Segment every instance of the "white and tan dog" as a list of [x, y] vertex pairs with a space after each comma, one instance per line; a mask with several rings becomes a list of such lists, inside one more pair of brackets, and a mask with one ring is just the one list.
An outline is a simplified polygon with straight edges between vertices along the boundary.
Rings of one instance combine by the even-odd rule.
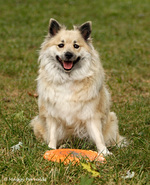
[[31, 123], [35, 134], [37, 137], [41, 137], [47, 142], [49, 147], [55, 149], [58, 143], [71, 135], [80, 137], [81, 138], [89, 136], [94, 142], [96, 145], [99, 153], [110, 154], [106, 146], [117, 144], [120, 145], [124, 138], [119, 135], [117, 118], [115, 113], [110, 111], [110, 96], [108, 91], [105, 86], [104, 79], [104, 71], [100, 61], [98, 53], [95, 50], [90, 39], [91, 31], [91, 22], [87, 22], [78, 27], [74, 27], [74, 30], [68, 30], [63, 26], [61, 26], [55, 19], [50, 19], [49, 31], [48, 35], [42, 45], [39, 58], [40, 65], [39, 70], [39, 75], [37, 81], [38, 83], [37, 88], [39, 96], [38, 101], [39, 111], [39, 115], [34, 118]]

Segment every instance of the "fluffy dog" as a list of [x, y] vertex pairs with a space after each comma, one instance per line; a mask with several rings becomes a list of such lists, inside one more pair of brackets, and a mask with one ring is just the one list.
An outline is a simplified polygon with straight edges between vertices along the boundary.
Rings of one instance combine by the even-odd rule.
[[119, 135], [117, 118], [115, 113], [110, 111], [110, 95], [105, 85], [104, 78], [104, 71], [100, 61], [98, 53], [95, 50], [91, 41], [91, 22], [87, 22], [79, 26], [74, 26], [74, 30], [68, 30], [54, 19], [50, 19], [48, 35], [41, 46], [39, 58], [39, 74], [37, 80], [37, 89], [39, 97], [38, 99], [39, 115], [34, 118], [31, 123], [36, 137], [42, 137], [47, 142], [49, 147], [56, 149], [58, 143], [71, 135], [81, 137], [79, 138], [90, 137], [96, 145], [99, 153], [110, 154], [106, 146], [114, 145], [116, 144], [120, 145], [124, 138]]

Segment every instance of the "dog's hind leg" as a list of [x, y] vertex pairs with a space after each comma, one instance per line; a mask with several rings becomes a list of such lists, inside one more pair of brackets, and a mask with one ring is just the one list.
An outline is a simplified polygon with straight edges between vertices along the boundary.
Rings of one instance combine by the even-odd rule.
[[33, 129], [34, 133], [37, 138], [43, 138], [46, 142], [46, 119], [43, 117], [37, 116], [31, 121], [30, 125]]
[[120, 147], [121, 146], [126, 145], [126, 141], [124, 137], [120, 136], [118, 126], [118, 122], [116, 114], [114, 112], [110, 112], [108, 116], [108, 120], [106, 124], [103, 129], [103, 133], [104, 139], [106, 146], [111, 146], [116, 145]]

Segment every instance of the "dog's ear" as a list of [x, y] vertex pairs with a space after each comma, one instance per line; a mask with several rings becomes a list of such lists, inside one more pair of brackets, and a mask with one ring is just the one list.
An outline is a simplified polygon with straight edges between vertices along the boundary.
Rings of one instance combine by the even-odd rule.
[[61, 26], [55, 19], [51, 18], [49, 24], [49, 32], [50, 36], [54, 36], [60, 31], [61, 27]]
[[78, 28], [82, 35], [85, 40], [88, 41], [86, 40], [90, 37], [92, 29], [92, 23], [93, 22], [90, 21], [86, 22], [80, 26]]

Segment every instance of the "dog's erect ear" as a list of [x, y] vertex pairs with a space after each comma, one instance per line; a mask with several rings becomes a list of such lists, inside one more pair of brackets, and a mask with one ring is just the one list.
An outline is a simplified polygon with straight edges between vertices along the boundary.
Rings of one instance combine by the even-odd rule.
[[51, 18], [50, 20], [49, 27], [49, 32], [51, 36], [55, 36], [58, 32], [59, 30], [60, 32], [61, 26], [55, 19]]
[[93, 22], [89, 21], [83, 24], [79, 27], [78, 28], [82, 35], [85, 40], [86, 40], [90, 37], [92, 29], [92, 23]]

